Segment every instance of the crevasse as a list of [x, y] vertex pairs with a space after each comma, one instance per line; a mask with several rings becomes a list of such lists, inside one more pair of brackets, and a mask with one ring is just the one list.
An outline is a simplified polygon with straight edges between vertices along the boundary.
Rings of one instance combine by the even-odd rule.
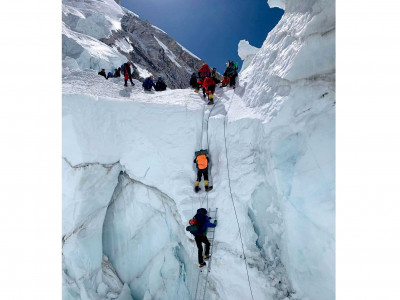
[[63, 299], [192, 299], [196, 271], [196, 250], [192, 238], [183, 228], [199, 206], [206, 206], [204, 190], [198, 194], [193, 193], [195, 171], [192, 163], [194, 151], [207, 146], [202, 130], [208, 129], [208, 145], [211, 157], [214, 190], [209, 193], [208, 206], [219, 209], [219, 224], [217, 228], [212, 270], [207, 295], [208, 299], [251, 299], [237, 226], [229, 190], [227, 163], [228, 158], [232, 192], [242, 234], [254, 299], [335, 299], [335, 75], [334, 54], [335, 30], [333, 1], [289, 1], [279, 2], [285, 9], [285, 15], [240, 75], [237, 90], [217, 89], [215, 106], [206, 125], [204, 116], [210, 112], [203, 99], [191, 90], [172, 90], [155, 94], [144, 94], [139, 88], [125, 89], [118, 80], [100, 81], [95, 71], [68, 70], [63, 79]]

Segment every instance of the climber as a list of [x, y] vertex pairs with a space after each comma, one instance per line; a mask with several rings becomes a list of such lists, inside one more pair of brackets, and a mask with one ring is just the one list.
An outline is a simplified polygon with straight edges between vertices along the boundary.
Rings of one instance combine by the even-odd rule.
[[164, 81], [162, 77], [160, 76], [159, 76], [157, 81], [155, 85], [155, 90], [158, 91], [165, 91], [167, 87], [167, 86]]
[[198, 170], [197, 175], [197, 179], [195, 183], [195, 191], [196, 193], [200, 191], [201, 189], [199, 186], [202, 176], [204, 177], [204, 184], [206, 192], [210, 191], [213, 187], [208, 185], [209, 184], [208, 177], [208, 162], [209, 164], [208, 151], [206, 150], [202, 150], [195, 152], [196, 157], [192, 163], [196, 163], [196, 167]]
[[230, 79], [229, 84], [231, 88], [235, 89], [236, 79], [236, 78], [238, 75], [237, 71], [238, 69], [238, 64], [235, 62], [233, 66], [233, 71], [230, 76]]
[[198, 77], [203, 81], [205, 78], [210, 76], [210, 72], [211, 72], [210, 68], [205, 62], [198, 71]]
[[214, 67], [211, 72], [210, 77], [214, 80], [215, 84], [218, 84], [222, 81], [220, 81], [218, 73], [216, 72], [216, 68]]
[[145, 91], [151, 91], [151, 90], [153, 86], [155, 89], [155, 85], [153, 81], [153, 75], [150, 75], [150, 76], [146, 78], [142, 85]]
[[[205, 62], [198, 71], [198, 80], [199, 88], [202, 85], [205, 78], [210, 76], [211, 71], [209, 66], [208, 66]], [[203, 96], [205, 99], [206, 95], [205, 88], [203, 86]]]
[[[200, 269], [207, 264], [203, 261], [209, 259], [210, 255], [210, 243], [207, 237], [207, 228], [215, 228], [217, 225], [217, 219], [211, 224], [210, 219], [207, 215], [207, 210], [204, 208], [199, 208], [194, 218], [189, 221], [190, 226], [186, 226], [186, 231], [190, 231], [194, 235], [196, 244], [198, 249], [198, 260]], [[203, 242], [206, 247], [205, 251], [204, 260], [203, 259]]]
[[[195, 90], [195, 92], [199, 92], [200, 87], [202, 87], [203, 83], [203, 79], [199, 78], [198, 78], [197, 82], [198, 88], [199, 89]], [[206, 97], [206, 93], [205, 88], [202, 88], [203, 96], [205, 99]]]
[[134, 86], [135, 85], [132, 80], [131, 65], [131, 63], [130, 62], [126, 62], [128, 63], [124, 63], [121, 67], [121, 71], [123, 75], [124, 73], [124, 79], [125, 83], [124, 86], [127, 86], [128, 78], [130, 81], [132, 86]]
[[104, 76], [107, 80], [106, 72], [105, 74], [105, 69], [102, 69], [99, 73], [98, 71], [98, 75]]
[[108, 72], [106, 79], [110, 78], [114, 77], [113, 76], [112, 72]]
[[208, 99], [209, 101], [208, 105], [214, 105], [213, 96], [215, 89], [216, 84], [215, 84], [214, 80], [210, 77], [206, 77], [204, 81], [203, 80], [203, 85], [202, 85], [208, 95]]
[[196, 73], [193, 73], [190, 80], [190, 86], [195, 89], [195, 92], [198, 92], [199, 87], [198, 86]]
[[221, 87], [226, 87], [229, 82], [230, 86], [230, 87], [235, 88], [235, 82], [237, 75], [238, 64], [233, 62], [234, 61], [228, 61], [226, 64], [226, 68], [224, 74], [224, 78], [222, 82]]
[[114, 77], [120, 77], [121, 75], [121, 69], [119, 66], [119, 68], [114, 70]]

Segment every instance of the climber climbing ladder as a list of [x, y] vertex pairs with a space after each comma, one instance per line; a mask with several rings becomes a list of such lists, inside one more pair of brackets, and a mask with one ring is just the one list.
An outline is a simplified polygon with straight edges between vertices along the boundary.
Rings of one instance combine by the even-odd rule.
[[[207, 237], [210, 243], [210, 257], [208, 261], [207, 262], [207, 266], [208, 267], [199, 269], [197, 282], [196, 291], [194, 296], [194, 300], [201, 300], [205, 299], [208, 283], [208, 276], [211, 270], [211, 267], [213, 255], [214, 242], [215, 236], [215, 231], [216, 227], [214, 228], [209, 228], [207, 232]], [[216, 220], [218, 208], [214, 209], [216, 210], [212, 210], [208, 211], [208, 215], [212, 220]]]

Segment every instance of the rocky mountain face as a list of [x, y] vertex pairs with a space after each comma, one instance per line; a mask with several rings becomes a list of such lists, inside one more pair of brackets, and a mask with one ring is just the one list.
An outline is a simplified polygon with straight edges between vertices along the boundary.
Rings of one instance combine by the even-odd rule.
[[[204, 61], [190, 53], [166, 33], [154, 26], [148, 21], [143, 21], [136, 14], [126, 13], [121, 20], [121, 24], [122, 30], [116, 31], [110, 37], [100, 40], [110, 46], [114, 47], [136, 65], [140, 65], [156, 77], [162, 76], [171, 88], [185, 88], [189, 86], [191, 74], [200, 68]], [[121, 39], [125, 39], [132, 48], [127, 51], [124, 47], [120, 47], [118, 43]], [[140, 80], [141, 77], [138, 69], [135, 65], [134, 77]]]
[[141, 81], [151, 74], [156, 78], [162, 75], [169, 88], [185, 88], [189, 86], [190, 77], [192, 73], [197, 71], [204, 62], [199, 58], [183, 47], [166, 33], [149, 22], [140, 19], [139, 16], [120, 6], [120, 0], [88, 0], [84, 1], [70, 0], [63, 0], [63, 51], [62, 56], [64, 69], [92, 69], [98, 71], [103, 68], [107, 72], [112, 71], [128, 60], [133, 63], [133, 77]]

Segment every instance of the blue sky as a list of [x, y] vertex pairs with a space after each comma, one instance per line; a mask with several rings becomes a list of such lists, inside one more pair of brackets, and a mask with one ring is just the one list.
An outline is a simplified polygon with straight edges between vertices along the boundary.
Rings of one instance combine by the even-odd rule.
[[237, 45], [241, 39], [247, 39], [252, 46], [261, 47], [267, 35], [279, 21], [284, 11], [277, 8], [269, 8], [266, 0], [121, 0], [121, 5], [138, 14], [142, 20], [146, 20], [165, 31], [178, 42], [186, 48], [204, 60], [212, 67], [216, 67], [221, 74], [224, 70], [225, 62], [230, 59], [237, 61], [241, 67], [241, 60], [237, 53]]

